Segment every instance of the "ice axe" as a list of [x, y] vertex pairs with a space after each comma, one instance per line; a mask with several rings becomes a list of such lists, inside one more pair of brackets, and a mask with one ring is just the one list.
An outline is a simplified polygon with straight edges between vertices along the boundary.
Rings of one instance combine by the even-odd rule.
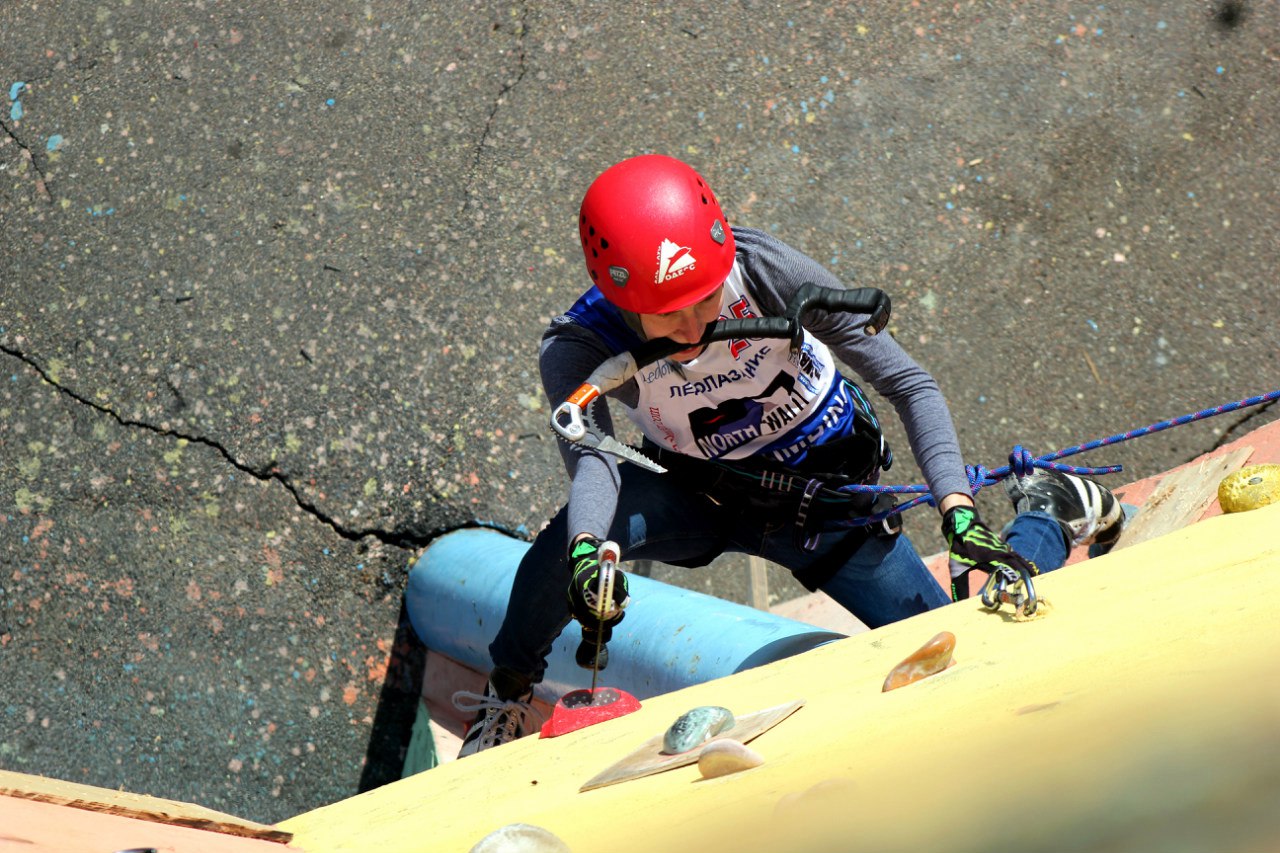
[[[619, 546], [615, 542], [607, 541], [600, 545], [597, 554], [599, 565], [594, 593], [594, 615], [598, 621], [593, 632], [584, 631], [584, 637], [575, 655], [578, 665], [592, 670], [591, 689], [576, 689], [564, 694], [557, 702], [550, 717], [541, 729], [540, 737], [555, 737], [601, 722], [628, 714], [640, 708], [640, 702], [625, 690], [598, 686], [599, 671], [607, 666], [607, 650], [603, 641], [605, 616], [610, 615], [605, 609], [612, 606], [617, 567], [620, 556]], [[594, 641], [588, 639], [588, 633], [594, 633]]]

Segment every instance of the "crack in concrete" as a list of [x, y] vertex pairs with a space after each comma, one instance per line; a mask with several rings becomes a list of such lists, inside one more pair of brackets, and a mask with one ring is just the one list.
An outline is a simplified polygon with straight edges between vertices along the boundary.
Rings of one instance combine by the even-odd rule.
[[38, 194], [46, 203], [52, 203], [52, 196], [48, 188], [48, 181], [47, 174], [40, 162], [28, 145], [24, 143], [12, 127], [4, 120], [0, 118], [0, 127], [8, 138], [20, 148], [21, 155], [32, 167], [35, 173], [35, 183]]
[[377, 527], [361, 528], [349, 527], [321, 509], [303, 495], [287, 476], [275, 468], [275, 461], [257, 468], [236, 458], [228, 449], [215, 440], [202, 436], [164, 428], [142, 421], [124, 417], [114, 410], [87, 398], [57, 381], [32, 357], [21, 351], [0, 343], [0, 351], [25, 364], [58, 392], [76, 402], [112, 419], [121, 427], [141, 429], [162, 437], [185, 441], [211, 449], [237, 470], [265, 483], [275, 482], [287, 491], [299, 508], [333, 530], [341, 538], [351, 541], [373, 538], [387, 545], [411, 551], [421, 550], [437, 538], [455, 530], [480, 528], [493, 529], [513, 536], [517, 535], [514, 531], [495, 522], [476, 520], [424, 529], [406, 525], [390, 531]]
[[468, 187], [462, 209], [464, 213], [472, 204], [476, 196], [475, 186], [476, 176], [480, 171], [484, 148], [489, 138], [496, 116], [506, 97], [524, 78], [527, 72], [527, 57], [525, 46], [529, 8], [528, 3], [522, 3], [522, 10], [516, 33], [515, 47], [517, 54], [517, 72], [514, 80], [503, 84], [495, 98], [485, 122], [479, 139], [475, 146], [468, 182]]
[[[1279, 401], [1271, 400], [1255, 407], [1224, 429], [1221, 435], [1206, 452], [1212, 452], [1235, 440], [1236, 435], [1251, 421], [1262, 416]], [[1187, 463], [1196, 460], [1201, 454], [1195, 454], [1184, 461]]]

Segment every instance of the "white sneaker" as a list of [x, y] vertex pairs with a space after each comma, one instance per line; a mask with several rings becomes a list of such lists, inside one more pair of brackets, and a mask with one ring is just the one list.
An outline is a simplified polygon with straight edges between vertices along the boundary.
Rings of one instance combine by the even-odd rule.
[[[536, 728], [539, 716], [531, 705], [532, 693], [531, 688], [511, 700], [499, 698], [499, 693], [490, 679], [483, 694], [467, 691], [457, 691], [452, 697], [454, 706], [464, 712], [476, 712], [476, 716], [466, 732], [458, 757], [462, 758], [492, 747], [501, 745], [529, 734]], [[530, 725], [531, 717], [535, 722]]]

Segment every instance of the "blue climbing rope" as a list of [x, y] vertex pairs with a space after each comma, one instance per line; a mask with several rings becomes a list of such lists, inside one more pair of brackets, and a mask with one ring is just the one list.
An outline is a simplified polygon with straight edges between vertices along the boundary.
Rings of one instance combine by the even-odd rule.
[[[1060, 464], [1057, 460], [1080, 453], [1116, 444], [1131, 439], [1163, 431], [1178, 426], [1280, 399], [1280, 389], [1268, 393], [1213, 407], [1100, 439], [1072, 446], [1037, 457], [1018, 444], [1009, 456], [1009, 464], [995, 469], [989, 469], [983, 466], [966, 466], [971, 492], [975, 496], [981, 488], [996, 484], [1011, 474], [1021, 477], [1031, 473], [1036, 468], [1060, 471], [1066, 473], [1093, 476], [1123, 471], [1123, 466], [1081, 467]], [[839, 491], [908, 494], [918, 494], [915, 498], [873, 515], [839, 522], [835, 525], [842, 528], [877, 524], [892, 515], [922, 504], [937, 505], [927, 485], [888, 486], [874, 485], [849, 485], [841, 487]]]

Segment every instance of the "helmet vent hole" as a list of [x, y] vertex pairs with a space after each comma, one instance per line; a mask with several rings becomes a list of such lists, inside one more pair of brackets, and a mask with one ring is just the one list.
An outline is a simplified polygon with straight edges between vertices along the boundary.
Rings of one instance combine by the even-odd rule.
[[593, 247], [592, 251], [591, 249], [593, 258], [598, 258], [599, 256], [597, 251]]
[[600, 244], [600, 248], [606, 251], [609, 247], [609, 244], [607, 240], [601, 237]]
[[593, 280], [594, 281], [598, 280], [598, 273], [594, 270], [590, 270], [590, 274]]
[[704, 194], [701, 198], [703, 204], [706, 205], [709, 203], [707, 198]]
[[594, 237], [596, 233], [594, 227], [589, 226], [588, 229], [588, 235]]

